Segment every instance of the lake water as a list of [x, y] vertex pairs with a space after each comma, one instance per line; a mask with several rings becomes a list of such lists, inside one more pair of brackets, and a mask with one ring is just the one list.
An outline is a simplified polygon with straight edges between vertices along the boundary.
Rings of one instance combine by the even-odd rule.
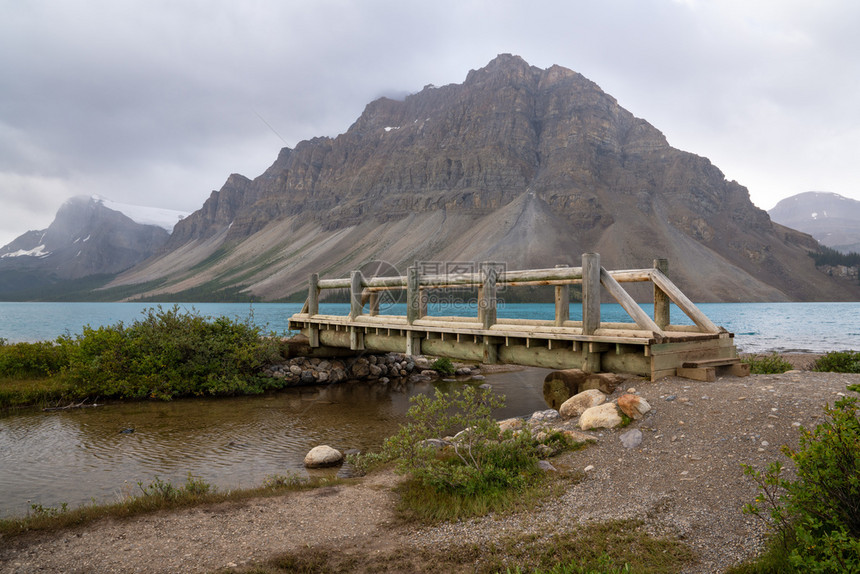
[[[795, 351], [822, 352], [833, 350], [860, 349], [860, 302], [845, 303], [707, 303], [697, 305], [713, 322], [736, 334], [736, 344], [742, 352]], [[10, 342], [52, 340], [63, 334], [79, 334], [85, 324], [95, 327], [122, 321], [127, 324], [141, 317], [141, 312], [155, 305], [150, 303], [19, 303], [0, 302], [0, 337]], [[301, 310], [301, 304], [256, 303], [250, 304], [199, 303], [179, 305], [182, 309], [195, 310], [205, 316], [225, 316], [241, 320], [250, 320], [268, 330], [281, 334], [286, 332], [289, 316]], [[505, 304], [498, 308], [499, 317], [542, 319], [553, 319], [555, 307], [551, 304]], [[601, 318], [606, 321], [633, 322], [619, 304], [601, 305]], [[476, 309], [467, 307], [430, 307], [430, 314], [476, 316]], [[321, 313], [348, 314], [348, 304], [322, 304]], [[672, 323], [683, 324], [693, 323], [674, 305], [671, 312]], [[399, 303], [382, 312], [391, 314], [405, 314], [405, 304]], [[570, 304], [570, 319], [581, 319], [581, 305]], [[645, 304], [642, 308], [651, 314], [652, 306]]]
[[[25, 515], [31, 503], [55, 507], [65, 502], [75, 506], [94, 500], [103, 502], [137, 489], [137, 481], [148, 484], [156, 477], [181, 484], [189, 471], [221, 489], [256, 486], [272, 474], [305, 473], [301, 462], [307, 450], [323, 442], [340, 449], [376, 447], [404, 421], [411, 395], [434, 392], [431, 384], [397, 386], [349, 385], [293, 389], [261, 397], [119, 404], [60, 412], [21, 412], [0, 414], [0, 516]], [[751, 303], [747, 304], [703, 304], [698, 307], [716, 323], [735, 333], [737, 346], [744, 352], [795, 351], [816, 352], [860, 348], [860, 303]], [[119, 303], [0, 303], [0, 336], [11, 342], [52, 340], [61, 335], [80, 333], [84, 325], [131, 323], [153, 304]], [[541, 385], [547, 370], [528, 369], [518, 372], [493, 375], [487, 379], [497, 391], [507, 396], [507, 407], [498, 417], [525, 415], [544, 408]], [[179, 306], [207, 315], [249, 320], [276, 333], [285, 333], [289, 316], [301, 309], [299, 304], [200, 304]], [[508, 304], [498, 309], [501, 317], [551, 319], [555, 311], [552, 304]], [[631, 321], [619, 305], [602, 305], [601, 316], [606, 321]], [[475, 315], [475, 310], [431, 307], [431, 314]], [[347, 314], [347, 304], [322, 304], [322, 313]], [[677, 308], [672, 308], [672, 323], [690, 323]], [[571, 319], [581, 318], [580, 306], [571, 304]], [[402, 303], [385, 312], [404, 315]], [[133, 433], [119, 432], [132, 427]]]

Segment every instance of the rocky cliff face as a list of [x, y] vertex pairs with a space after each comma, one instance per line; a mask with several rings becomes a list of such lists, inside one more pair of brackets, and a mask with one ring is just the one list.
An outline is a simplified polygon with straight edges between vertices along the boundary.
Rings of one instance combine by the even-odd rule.
[[673, 277], [690, 296], [700, 301], [727, 300], [843, 299], [857, 296], [849, 288], [817, 272], [805, 252], [818, 246], [810, 236], [773, 224], [767, 214], [751, 204], [746, 188], [728, 180], [705, 158], [672, 148], [657, 129], [627, 111], [589, 79], [559, 66], [539, 70], [516, 56], [501, 55], [480, 70], [472, 70], [462, 84], [426, 88], [400, 101], [383, 98], [372, 102], [347, 132], [335, 138], [316, 138], [283, 150], [271, 167], [253, 181], [234, 174], [197, 212], [179, 222], [161, 257], [121, 277], [116, 286], [163, 277], [173, 292], [209, 284], [212, 288], [237, 287], [269, 300], [302, 290], [311, 271], [340, 276], [370, 260], [383, 260], [402, 270], [414, 260], [503, 261], [512, 269], [578, 264], [581, 252], [598, 251], [606, 268], [648, 267], [654, 257], [669, 257]]
[[73, 280], [94, 275], [112, 275], [129, 268], [155, 253], [167, 240], [169, 233], [161, 227], [136, 223], [124, 214], [106, 207], [99, 199], [79, 195], [69, 200], [59, 209], [52, 224], [45, 230], [27, 232], [0, 249], [0, 297], [14, 293], [42, 288], [66, 280]]

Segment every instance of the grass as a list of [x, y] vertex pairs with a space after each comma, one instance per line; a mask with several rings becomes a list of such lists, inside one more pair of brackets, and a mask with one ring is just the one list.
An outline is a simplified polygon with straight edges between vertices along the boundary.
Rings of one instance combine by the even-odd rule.
[[675, 573], [696, 561], [691, 549], [674, 538], [653, 537], [645, 529], [642, 522], [634, 520], [617, 520], [601, 523], [595, 523], [570, 530], [546, 532], [538, 534], [524, 533], [478, 544], [458, 544], [447, 546], [429, 546], [406, 550], [400, 548], [375, 552], [355, 552], [342, 548], [310, 548], [282, 555], [240, 571], [247, 574], [320, 573], [355, 572], [359, 573], [394, 572], [434, 573], [439, 572], [559, 574], [625, 573], [630, 572], [650, 574]]
[[553, 479], [539, 477], [532, 479], [525, 487], [518, 489], [494, 489], [487, 492], [465, 494], [458, 492], [441, 491], [419, 480], [413, 478], [402, 483], [397, 490], [400, 496], [397, 510], [400, 521], [433, 524], [445, 521], [456, 521], [486, 515], [492, 513], [505, 513], [532, 508], [547, 498], [563, 494], [564, 489], [581, 481], [584, 476], [581, 472], [561, 472]]
[[71, 509], [64, 503], [57, 507], [46, 507], [34, 503], [26, 516], [0, 519], [0, 534], [8, 538], [35, 531], [51, 532], [89, 524], [104, 518], [129, 518], [166, 510], [172, 510], [201, 505], [228, 502], [238, 502], [250, 499], [281, 495], [288, 492], [303, 490], [342, 483], [339, 479], [305, 479], [292, 475], [272, 475], [260, 486], [255, 488], [220, 491], [189, 473], [185, 484], [176, 486], [157, 477], [147, 485], [139, 483], [129, 491], [124, 493], [117, 502], [105, 504], [91, 504]]
[[0, 377], [0, 410], [22, 407], [38, 407], [57, 406], [65, 402], [67, 404], [71, 402], [72, 388], [68, 380], [59, 374], [45, 377]]

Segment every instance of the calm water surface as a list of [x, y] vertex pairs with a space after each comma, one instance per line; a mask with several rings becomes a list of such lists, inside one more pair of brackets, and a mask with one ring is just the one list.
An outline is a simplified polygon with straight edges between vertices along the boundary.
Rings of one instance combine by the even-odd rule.
[[[375, 449], [405, 421], [411, 395], [435, 392], [430, 383], [404, 386], [355, 384], [291, 389], [268, 396], [119, 404], [57, 412], [34, 412], [0, 415], [0, 516], [25, 515], [31, 503], [58, 507], [63, 501], [73, 507], [93, 501], [112, 501], [123, 493], [138, 491], [137, 481], [149, 484], [155, 476], [181, 485], [189, 472], [222, 489], [260, 485], [268, 475], [294, 473], [306, 475], [302, 462], [307, 451], [322, 443], [338, 449]], [[547, 370], [528, 369], [487, 377], [496, 391], [507, 396], [507, 407], [496, 414], [500, 417], [524, 415], [546, 408], [542, 395], [542, 382]]]

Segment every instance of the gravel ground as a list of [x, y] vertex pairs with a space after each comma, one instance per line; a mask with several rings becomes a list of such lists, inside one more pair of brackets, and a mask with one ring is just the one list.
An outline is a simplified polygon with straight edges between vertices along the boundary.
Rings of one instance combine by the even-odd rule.
[[[860, 375], [795, 371], [779, 375], [756, 375], [744, 378], [722, 377], [712, 384], [671, 377], [657, 382], [631, 381], [621, 387], [632, 387], [652, 405], [652, 411], [623, 431], [592, 431], [596, 445], [553, 459], [553, 465], [579, 470], [592, 466], [580, 483], [568, 487], [562, 496], [526, 513], [478, 519], [432, 527], [394, 527], [395, 475], [375, 474], [351, 483], [278, 497], [190, 509], [123, 520], [108, 519], [85, 527], [53, 534], [36, 534], [0, 541], [0, 573], [61, 572], [207, 572], [238, 567], [284, 552], [316, 547], [336, 548], [361, 555], [424, 547], [437, 549], [464, 543], [483, 543], [514, 533], [558, 531], [586, 523], [618, 518], [640, 518], [654, 534], [678, 536], [696, 552], [699, 562], [685, 571], [693, 573], [717, 572], [755, 554], [760, 549], [764, 533], [762, 525], [739, 510], [756, 495], [756, 488], [743, 474], [741, 462], [763, 469], [771, 460], [785, 460], [778, 450], [782, 444], [797, 444], [798, 426], [812, 427], [821, 420], [823, 403], [832, 403], [851, 384], [860, 384]], [[639, 447], [626, 449], [618, 436], [637, 427], [644, 435]]]

